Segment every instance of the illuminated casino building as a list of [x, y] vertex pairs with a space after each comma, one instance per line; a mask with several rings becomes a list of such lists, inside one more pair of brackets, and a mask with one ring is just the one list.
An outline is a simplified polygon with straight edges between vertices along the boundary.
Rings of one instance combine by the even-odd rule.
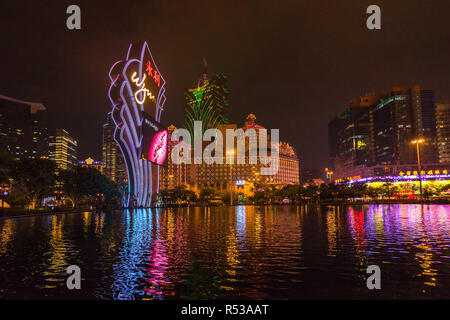
[[420, 157], [424, 171], [446, 169], [440, 165], [438, 159], [437, 137], [434, 98], [434, 93], [430, 90], [424, 90], [416, 85], [409, 89], [405, 88], [393, 88], [384, 94], [369, 94], [351, 101], [347, 109], [330, 121], [328, 127], [330, 158], [333, 166], [334, 178], [338, 180], [353, 177], [362, 177], [396, 175], [400, 172], [417, 170], [417, 159], [416, 148], [410, 142], [418, 137], [424, 140], [420, 147]]
[[[256, 164], [250, 164], [250, 156], [248, 139], [246, 140], [245, 159], [243, 164], [238, 164], [236, 150], [226, 150], [226, 143], [222, 147], [223, 160], [222, 164], [214, 163], [209, 165], [203, 161], [201, 164], [195, 164], [193, 159], [187, 169], [182, 169], [183, 176], [177, 176], [177, 170], [175, 165], [170, 176], [180, 179], [184, 183], [192, 190], [198, 192], [203, 188], [213, 188], [218, 195], [230, 191], [230, 185], [234, 193], [250, 196], [255, 185], [264, 184], [284, 185], [289, 184], [299, 184], [299, 160], [293, 148], [287, 142], [282, 142], [277, 146], [279, 151], [279, 168], [276, 174], [272, 175], [260, 175], [261, 168], [268, 166], [260, 162], [258, 157]], [[248, 129], [255, 129], [258, 141], [259, 139], [259, 130], [266, 128], [256, 123], [256, 116], [251, 114], [247, 117], [243, 128], [244, 132]], [[235, 130], [238, 128], [236, 124], [222, 124], [217, 127], [225, 138], [227, 128]], [[234, 152], [234, 163], [229, 165], [226, 161], [227, 152]], [[267, 134], [268, 146], [270, 146], [270, 130], [267, 130]], [[203, 147], [209, 143], [203, 143]]]
[[437, 143], [439, 158], [439, 162], [442, 163], [450, 164], [450, 101], [445, 101], [436, 104], [436, 121], [437, 139]]
[[48, 157], [48, 136], [47, 127], [43, 124], [44, 119], [43, 116], [46, 109], [41, 103], [29, 102], [16, 99], [0, 95], [0, 150], [8, 152], [14, 159], [35, 158]]
[[127, 183], [127, 174], [122, 154], [114, 138], [115, 125], [111, 117], [111, 113], [108, 113], [106, 122], [103, 125], [103, 142], [102, 151], [103, 173], [111, 180], [119, 184]]
[[77, 163], [77, 150], [78, 146], [77, 142], [66, 130], [62, 129], [53, 130], [49, 136], [49, 159], [55, 161], [57, 165], [57, 169], [67, 170], [73, 168]]
[[130, 44], [125, 59], [117, 61], [111, 68], [109, 75], [111, 82], [108, 94], [112, 105], [111, 117], [115, 126], [114, 133], [114, 139], [120, 150], [125, 163], [128, 179], [128, 189], [124, 202], [126, 207], [149, 207], [155, 204], [159, 186], [160, 166], [164, 164], [167, 152], [168, 132], [159, 123], [165, 102], [165, 82], [151, 54], [148, 44], [146, 42], [139, 44]]
[[286, 184], [299, 184], [299, 161], [295, 151], [294, 151], [293, 147], [286, 142], [280, 142], [279, 151], [279, 159], [280, 163], [278, 171], [274, 177], [274, 181], [277, 183]]
[[[192, 184], [191, 177], [191, 165], [183, 163], [179, 164], [172, 163], [172, 158], [171, 156], [174, 146], [180, 143], [184, 143], [183, 141], [175, 142], [171, 141], [171, 136], [176, 127], [172, 125], [168, 127], [168, 147], [167, 151], [168, 155], [167, 161], [167, 165], [161, 167], [160, 189], [173, 189], [183, 185], [188, 187]], [[191, 148], [190, 144], [185, 144], [185, 146], [189, 151]]]
[[227, 77], [223, 73], [217, 74], [209, 81], [206, 66], [206, 61], [204, 61], [204, 70], [202, 75], [197, 84], [196, 88], [186, 90], [184, 93], [185, 97], [185, 127], [190, 133], [193, 140], [194, 134], [194, 121], [202, 121], [202, 134], [209, 128], [217, 128], [221, 124], [226, 124], [229, 122], [228, 115], [228, 107], [229, 105], [227, 99], [228, 95], [227, 82]]
[[96, 161], [93, 159], [89, 157], [83, 161], [79, 161], [78, 164], [79, 166], [87, 168], [93, 168], [100, 172], [101, 173], [103, 173], [103, 169], [102, 162], [100, 161]]

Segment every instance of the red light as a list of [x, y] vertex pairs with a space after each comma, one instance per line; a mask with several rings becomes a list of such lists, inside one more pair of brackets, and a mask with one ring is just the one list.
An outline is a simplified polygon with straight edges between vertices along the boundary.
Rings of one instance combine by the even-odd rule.
[[157, 71], [153, 68], [150, 61], [149, 60], [146, 64], [147, 68], [146, 69], [147, 74], [152, 78], [159, 88], [160, 86], [160, 76]]

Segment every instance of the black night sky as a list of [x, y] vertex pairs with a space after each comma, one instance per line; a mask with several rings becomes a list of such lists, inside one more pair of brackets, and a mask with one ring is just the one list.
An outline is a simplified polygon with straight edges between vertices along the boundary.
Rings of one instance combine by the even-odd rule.
[[[383, 92], [394, 86], [410, 86], [418, 84], [427, 89], [435, 90], [436, 100], [450, 98], [450, 0], [394, 0], [324, 1], [320, 0], [270, 1], [213, 1], [85, 0], [19, 1], [1, 0], [0, 5], [0, 29], [1, 53], [0, 94], [24, 100], [42, 102], [46, 106], [50, 125], [67, 129], [79, 142], [79, 158], [90, 156], [101, 161], [102, 127], [106, 114], [111, 108], [107, 95], [109, 85], [108, 70], [114, 62], [125, 57], [130, 42], [147, 40], [159, 69], [167, 82], [167, 101], [162, 120], [180, 127], [183, 123], [184, 109], [183, 90], [195, 86], [202, 70], [202, 57], [207, 58], [210, 75], [221, 71], [229, 76], [229, 90], [230, 116], [232, 123], [242, 124], [248, 113], [255, 113], [258, 123], [268, 128], [280, 128], [281, 139], [290, 142], [297, 150], [302, 166], [322, 168], [328, 165], [327, 123], [333, 116], [343, 111], [350, 100], [367, 92]], [[366, 29], [366, 8], [372, 4], [380, 5], [382, 14], [382, 30], [374, 31]], [[81, 7], [82, 30], [69, 31], [66, 27], [66, 7], [74, 3]]]

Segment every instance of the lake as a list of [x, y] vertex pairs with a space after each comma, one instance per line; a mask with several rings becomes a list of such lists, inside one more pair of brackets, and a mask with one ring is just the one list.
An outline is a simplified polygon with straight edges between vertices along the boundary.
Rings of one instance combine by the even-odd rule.
[[[0, 299], [344, 299], [450, 299], [450, 205], [434, 205], [405, 204], [392, 205], [327, 206], [323, 205], [293, 206], [253, 206], [127, 210], [111, 212], [90, 212], [40, 216], [0, 220]], [[81, 290], [68, 290], [66, 286], [68, 265], [78, 265], [81, 270]], [[366, 285], [368, 265], [379, 265], [381, 272], [381, 290], [369, 290]]]

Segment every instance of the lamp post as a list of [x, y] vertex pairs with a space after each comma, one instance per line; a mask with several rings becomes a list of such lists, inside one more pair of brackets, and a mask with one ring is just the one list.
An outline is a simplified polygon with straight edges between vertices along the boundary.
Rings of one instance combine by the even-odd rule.
[[325, 168], [325, 172], [327, 176], [328, 178], [329, 176], [330, 181], [330, 185], [332, 181], [332, 176], [334, 173], [335, 172], [331, 171], [327, 168]]
[[5, 213], [5, 208], [4, 204], [6, 199], [8, 195], [11, 190], [11, 188], [6, 185], [4, 186], [0, 185], [0, 199], [2, 203], [2, 207], [1, 205], [2, 211], [3, 216]]
[[[227, 155], [229, 155], [233, 158], [230, 159], [232, 159], [229, 164], [230, 166], [230, 173], [229, 171], [230, 179], [230, 206], [234, 205], [233, 204], [233, 189], [232, 172], [232, 166], [234, 158], [234, 150], [230, 150], [232, 151], [227, 151]], [[227, 159], [229, 158], [228, 156]]]
[[417, 155], [418, 169], [419, 180], [420, 192], [420, 200], [423, 201], [423, 194], [422, 183], [421, 172], [420, 153], [420, 149], [419, 144], [424, 142], [424, 139], [416, 139], [411, 141], [412, 144], [416, 144]]

